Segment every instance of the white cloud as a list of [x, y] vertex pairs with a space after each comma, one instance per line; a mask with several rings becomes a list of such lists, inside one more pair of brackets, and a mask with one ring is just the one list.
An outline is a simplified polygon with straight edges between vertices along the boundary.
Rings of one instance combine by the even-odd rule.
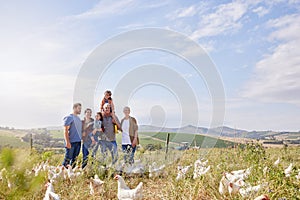
[[130, 0], [118, 1], [113, 2], [108, 0], [104, 0], [102, 1], [101, 1], [95, 6], [91, 9], [85, 12], [79, 14], [77, 15], [73, 15], [66, 18], [69, 19], [90, 19], [106, 17], [113, 15], [120, 15], [133, 9], [135, 4], [134, 0]]
[[260, 6], [252, 10], [255, 14], [256, 12], [258, 16], [261, 17], [262, 17], [269, 13], [270, 10], [262, 6]]
[[272, 53], [265, 55], [266, 56], [255, 65], [255, 75], [247, 84], [243, 96], [269, 102], [276, 102], [291, 103], [300, 106], [300, 37], [298, 33], [300, 32], [300, 15], [288, 15], [275, 20], [272, 20], [268, 22], [269, 27], [276, 29], [270, 36], [271, 41], [281, 41], [273, 50]]
[[166, 15], [166, 18], [170, 20], [176, 20], [184, 18], [192, 17], [197, 16], [201, 14], [206, 12], [209, 8], [209, 5], [211, 5], [207, 2], [201, 2], [185, 7], [181, 7], [177, 9], [176, 10], [171, 12]]
[[196, 39], [198, 39], [204, 37], [214, 36], [231, 31], [233, 31], [236, 29], [240, 28], [242, 25], [240, 21], [241, 19], [247, 11], [247, 5], [239, 2], [232, 2], [230, 3], [224, 4], [217, 6], [216, 10], [214, 12], [207, 15], [203, 15], [200, 20], [200, 22], [198, 26], [198, 29], [192, 33], [191, 38]]
[[139, 11], [139, 9], [144, 10], [155, 9], [168, 5], [168, 1], [161, 1], [147, 2], [147, 4], [143, 4], [141, 1], [131, 0], [114, 1], [106, 0], [102, 0], [91, 9], [79, 14], [66, 17], [66, 19], [82, 20], [84, 19], [88, 20], [92, 19], [96, 19], [107, 18], [111, 16], [117, 16], [127, 14], [131, 12]]
[[187, 17], [194, 16], [196, 14], [196, 10], [197, 11], [195, 6], [193, 5], [187, 8], [183, 9], [182, 9], [180, 13], [178, 13], [178, 17], [180, 18], [181, 17]]

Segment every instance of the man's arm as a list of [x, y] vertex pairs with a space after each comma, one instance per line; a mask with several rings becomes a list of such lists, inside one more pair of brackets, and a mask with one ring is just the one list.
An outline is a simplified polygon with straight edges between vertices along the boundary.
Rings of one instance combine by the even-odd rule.
[[134, 122], [134, 126], [133, 124], [135, 132], [134, 133], [134, 138], [132, 144], [133, 147], [135, 147], [137, 143], [138, 133], [138, 127], [137, 122], [135, 118], [134, 117], [132, 121]]
[[113, 121], [112, 119], [113, 123], [115, 123], [116, 124], [118, 129], [120, 129], [121, 128], [120, 123], [114, 112], [112, 113], [111, 114], [111, 115], [113, 119]]
[[64, 137], [66, 145], [66, 148], [70, 149], [71, 147], [71, 145], [69, 137], [69, 130], [70, 126], [64, 126]]

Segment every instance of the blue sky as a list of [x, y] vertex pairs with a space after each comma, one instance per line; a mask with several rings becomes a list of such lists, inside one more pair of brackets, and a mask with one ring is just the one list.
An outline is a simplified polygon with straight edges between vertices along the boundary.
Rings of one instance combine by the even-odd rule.
[[[1, 1], [0, 8], [1, 17], [0, 22], [0, 89], [1, 107], [0, 125], [23, 128], [40, 127], [61, 124], [62, 117], [71, 111], [75, 81], [83, 63], [94, 49], [108, 39], [118, 34], [138, 28], [157, 27], [176, 31], [185, 35], [201, 45], [214, 63], [222, 78], [226, 96], [226, 104], [224, 125], [249, 130], [299, 130], [300, 100], [300, 11], [300, 0], [285, 0], [197, 1], [138, 1], [134, 0], [114, 1], [105, 0], [101, 1], [32, 1]], [[93, 110], [97, 109], [98, 100], [102, 98], [103, 91], [107, 88], [114, 90], [120, 79], [133, 70], [144, 64], [154, 63], [164, 65], [177, 72], [188, 82], [197, 100], [196, 112], [198, 117], [196, 125], [208, 127], [210, 125], [212, 106], [209, 92], [205, 84], [205, 80], [197, 75], [190, 66], [179, 58], [165, 52], [144, 50], [127, 55], [114, 62], [106, 73], [99, 81], [95, 92]], [[172, 127], [194, 123], [188, 120], [183, 120], [181, 115], [182, 109], [186, 109], [190, 105], [182, 105], [170, 91], [157, 85], [147, 85], [134, 91], [127, 103], [132, 107], [132, 114], [137, 117], [140, 124], [162, 125]], [[116, 113], [121, 117], [122, 113], [119, 108]]]

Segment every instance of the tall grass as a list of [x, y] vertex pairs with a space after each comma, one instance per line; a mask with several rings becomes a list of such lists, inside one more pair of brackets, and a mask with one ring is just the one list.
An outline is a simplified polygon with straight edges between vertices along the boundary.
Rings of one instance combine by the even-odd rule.
[[[166, 176], [150, 179], [146, 176], [129, 177], [125, 178], [125, 182], [132, 188], [136, 187], [141, 180], [144, 184], [144, 199], [201, 199], [206, 200], [213, 199], [252, 199], [262, 194], [266, 194], [272, 199], [300, 199], [300, 181], [295, 178], [297, 172], [300, 167], [300, 148], [270, 149], [265, 149], [261, 145], [253, 143], [245, 146], [232, 149], [206, 149], [182, 151], [170, 151], [166, 161], [164, 151], [147, 152], [136, 152], [136, 159], [140, 159], [146, 166], [146, 171], [150, 163], [155, 162], [159, 164], [166, 164]], [[0, 170], [5, 167], [7, 171], [7, 177], [13, 185], [9, 188], [6, 180], [0, 181], [0, 199], [42, 199], [46, 189], [44, 185], [47, 181], [47, 173], [40, 173], [38, 177], [29, 173], [35, 164], [49, 159], [49, 164], [56, 166], [60, 164], [63, 158], [63, 154], [55, 154], [51, 152], [45, 152], [41, 154], [34, 152], [30, 152], [20, 149], [6, 149], [1, 149], [0, 158]], [[61, 199], [117, 199], [117, 183], [111, 178], [116, 174], [114, 170], [100, 167], [103, 163], [90, 160], [86, 171], [83, 175], [72, 182], [68, 180], [59, 180], [54, 183], [54, 190], [60, 195]], [[219, 194], [218, 189], [220, 180], [224, 172], [229, 172], [233, 170], [244, 169], [252, 167], [251, 176], [245, 181], [252, 185], [264, 183], [268, 183], [268, 186], [264, 188], [257, 194], [244, 198], [239, 195], [233, 196], [223, 196]], [[204, 158], [209, 160], [208, 164], [212, 169], [206, 174], [194, 180], [192, 176], [193, 169], [190, 170], [184, 179], [176, 181], [177, 169], [177, 165], [193, 165], [195, 160], [200, 158], [200, 156], [205, 156]], [[101, 179], [105, 181], [102, 190], [92, 197], [89, 193], [89, 180], [94, 174], [98, 174]], [[283, 171], [290, 163], [294, 164], [293, 172], [290, 177], [285, 177]], [[273, 163], [278, 157], [282, 159], [278, 166], [274, 166]], [[263, 169], [268, 166], [268, 171], [264, 174]], [[122, 154], [119, 155], [120, 163], [122, 160]], [[77, 160], [81, 161], [81, 157]]]

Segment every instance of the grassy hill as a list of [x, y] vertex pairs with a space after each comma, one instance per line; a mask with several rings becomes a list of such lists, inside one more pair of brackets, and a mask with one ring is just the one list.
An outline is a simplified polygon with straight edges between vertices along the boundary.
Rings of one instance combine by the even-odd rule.
[[[232, 142], [219, 139], [207, 136], [200, 135], [196, 135], [185, 133], [187, 134], [181, 133], [170, 133], [170, 141], [173, 142], [178, 143], [185, 142], [189, 142], [191, 146], [195, 146], [193, 145], [199, 146], [203, 148], [210, 147], [220, 148], [224, 148], [229, 147], [234, 145], [234, 143]], [[158, 132], [160, 133], [140, 133], [143, 135], [148, 135], [152, 137], [160, 140], [165, 141], [167, 136], [167, 133], [163, 132]]]
[[29, 147], [29, 144], [24, 142], [22, 142], [21, 137], [22, 136], [26, 133], [25, 132], [12, 130], [2, 130], [4, 129], [0, 130], [0, 148], [3, 147], [13, 147], [24, 148]]

